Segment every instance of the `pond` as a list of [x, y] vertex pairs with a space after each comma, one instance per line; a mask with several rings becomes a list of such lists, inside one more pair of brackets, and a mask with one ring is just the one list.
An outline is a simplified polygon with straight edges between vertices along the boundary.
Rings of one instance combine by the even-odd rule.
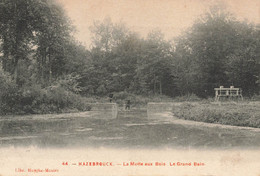
[[[92, 147], [132, 148], [219, 148], [252, 148], [260, 146], [260, 132], [247, 130], [235, 129], [224, 129], [216, 127], [208, 128], [200, 126], [196, 126], [177, 124], [168, 120], [148, 119], [146, 110], [136, 110], [134, 111], [120, 111], [116, 119], [104, 119], [91, 118], [88, 116], [73, 117], [73, 115], [69, 116], [61, 116], [47, 119], [41, 118], [5, 118], [0, 121], [0, 147], [15, 146], [35, 146], [45, 148], [53, 147], [57, 148], [76, 147], [83, 147], [87, 146]], [[104, 111], [102, 116], [107, 116]]]

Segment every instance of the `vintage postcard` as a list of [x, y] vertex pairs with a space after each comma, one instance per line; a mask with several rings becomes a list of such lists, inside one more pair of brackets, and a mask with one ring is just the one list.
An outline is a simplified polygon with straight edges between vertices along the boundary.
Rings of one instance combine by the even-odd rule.
[[260, 18], [260, 0], [77, 0], [0, 0], [0, 176], [222, 176], [260, 176]]

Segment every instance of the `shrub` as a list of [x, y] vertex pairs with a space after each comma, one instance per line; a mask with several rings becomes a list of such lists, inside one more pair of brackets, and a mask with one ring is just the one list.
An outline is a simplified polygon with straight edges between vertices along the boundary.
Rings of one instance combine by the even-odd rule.
[[54, 85], [58, 87], [61, 87], [68, 91], [75, 93], [78, 93], [82, 91], [82, 89], [79, 85], [78, 80], [81, 78], [79, 77], [81, 76], [77, 75], [67, 74], [69, 75], [65, 75], [57, 79], [53, 84]]
[[255, 101], [260, 101], [260, 95], [256, 95], [256, 94], [250, 98], [252, 99], [250, 100]]
[[212, 103], [204, 104], [200, 102], [196, 102], [198, 103], [184, 103], [180, 106], [176, 106], [173, 108], [173, 112], [176, 117], [185, 119], [190, 120], [206, 122], [211, 123], [215, 123], [231, 125], [242, 126], [247, 126], [260, 128], [260, 103], [258, 102], [253, 102], [247, 103], [249, 102], [237, 103], [228, 103], [214, 104]]
[[173, 99], [176, 101], [181, 101], [179, 102], [188, 101], [199, 101], [202, 99], [200, 98], [196, 95], [192, 93], [193, 94], [189, 94], [182, 96], [178, 96]]
[[57, 86], [52, 86], [44, 89], [40, 89], [38, 93], [38, 97], [34, 97], [34, 99], [31, 103], [31, 109], [33, 109], [35, 113], [46, 113], [61, 112], [65, 112], [73, 110], [83, 111], [88, 110], [90, 110], [90, 108], [87, 104], [86, 100], [80, 96], [72, 92], [68, 91], [61, 87]]
[[[13, 82], [10, 82], [13, 84], [2, 84], [1, 89], [7, 91], [1, 91], [1, 114], [28, 114], [51, 113], [55, 113], [72, 111], [83, 111], [90, 110], [91, 107], [88, 105], [86, 99], [74, 93], [67, 90], [60, 86], [51, 86], [43, 89], [39, 86], [41, 85], [26, 86], [20, 89], [17, 88]], [[4, 86], [9, 88], [3, 89]]]
[[5, 72], [1, 69], [0, 70], [0, 114], [4, 114], [7, 112], [12, 111], [17, 108], [16, 107], [15, 103], [18, 92], [17, 86], [16, 85], [9, 74]]

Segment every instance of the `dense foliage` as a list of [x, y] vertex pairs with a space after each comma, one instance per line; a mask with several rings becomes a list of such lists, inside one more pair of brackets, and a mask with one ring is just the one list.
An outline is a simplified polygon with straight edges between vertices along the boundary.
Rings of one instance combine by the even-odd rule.
[[129, 30], [123, 23], [115, 24], [108, 17], [103, 21], [96, 21], [90, 29], [92, 33], [92, 47], [88, 50], [72, 38], [73, 27], [60, 5], [52, 0], [0, 0], [0, 84], [0, 100], [1, 106], [0, 110], [2, 114], [13, 113], [36, 113], [57, 112], [67, 108], [82, 110], [86, 108], [81, 96], [106, 96], [111, 93], [124, 92], [146, 96], [159, 94], [174, 97], [186, 95], [196, 95], [200, 97], [209, 97], [214, 96], [213, 87], [234, 85], [243, 89], [243, 94], [249, 96], [258, 95], [260, 90], [260, 40], [259, 25], [238, 21], [229, 14], [216, 7], [195, 22], [193, 26], [173, 41], [165, 40], [163, 34], [156, 30], [149, 33], [146, 38], [142, 38], [136, 33]]
[[194, 93], [200, 96], [213, 96], [214, 87], [224, 86], [228, 87], [232, 85], [236, 87], [242, 88], [244, 95], [251, 96], [255, 94], [259, 94], [260, 64], [260, 34], [259, 27], [249, 23], [236, 21], [232, 16], [216, 8], [211, 10], [211, 13], [207, 13], [202, 19], [198, 21], [182, 36], [178, 38], [176, 46], [176, 71], [178, 79], [177, 85], [182, 92], [181, 94]]

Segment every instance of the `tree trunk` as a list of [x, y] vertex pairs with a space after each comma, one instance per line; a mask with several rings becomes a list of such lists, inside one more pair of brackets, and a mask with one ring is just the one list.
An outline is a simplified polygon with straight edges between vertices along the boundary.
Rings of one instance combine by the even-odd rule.
[[17, 55], [14, 59], [14, 62], [13, 75], [14, 80], [17, 84], [18, 78], [18, 59]]
[[156, 84], [155, 73], [154, 75], [154, 79], [153, 83], [154, 81], [154, 86], [153, 91], [155, 95], [156, 93]]
[[41, 84], [43, 84], [44, 80], [44, 63], [46, 59], [46, 55], [45, 52], [46, 54], [46, 49], [44, 49], [41, 57], [40, 68], [40, 74]]
[[160, 79], [160, 95], [162, 95], [162, 81]]
[[9, 56], [5, 56], [5, 54], [2, 61], [2, 68], [4, 71], [9, 72], [9, 69], [7, 67], [7, 63]]
[[16, 29], [15, 38], [15, 48], [14, 48], [16, 53], [12, 56], [15, 56], [11, 59], [14, 59], [12, 60], [13, 66], [12, 70], [13, 78], [16, 83], [17, 79], [17, 59], [18, 55], [17, 57], [18, 43], [18, 33], [17, 24], [18, 22], [17, 17], [18, 19], [17, 14], [17, 3], [16, 0], [14, 5], [15, 5], [14, 13]]
[[[6, 49], [3, 49], [3, 53], [2, 66], [3, 70], [7, 72], [11, 73], [10, 67], [8, 67], [8, 63], [10, 55], [9, 52], [9, 50], [6, 51]], [[3, 43], [2, 44], [6, 42], [8, 42], [5, 35], [4, 37], [3, 35]]]
[[49, 81], [50, 85], [52, 81], [52, 71], [51, 66], [52, 68], [51, 59], [51, 54], [49, 50], [49, 65], [48, 63], [49, 67]]

